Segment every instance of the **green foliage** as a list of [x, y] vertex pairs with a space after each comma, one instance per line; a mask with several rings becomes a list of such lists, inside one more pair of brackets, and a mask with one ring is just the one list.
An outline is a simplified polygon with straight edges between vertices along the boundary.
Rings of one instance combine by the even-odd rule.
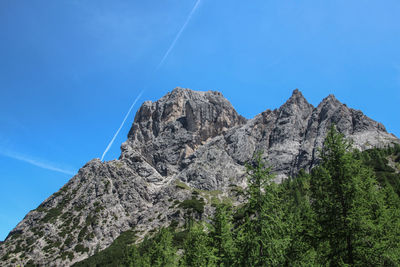
[[215, 255], [215, 251], [211, 244], [212, 239], [206, 233], [202, 224], [193, 224], [189, 229], [186, 239], [184, 243], [184, 249], [185, 253], [181, 260], [181, 265], [184, 266], [202, 267], [205, 266], [216, 266], [217, 260]]
[[66, 260], [68, 258], [70, 260], [72, 260], [74, 257], [74, 253], [69, 251], [65, 251], [61, 253], [60, 257], [62, 260]]
[[30, 260], [23, 266], [28, 267], [36, 267], [37, 266], [34, 262], [33, 260]]
[[297, 177], [288, 179], [281, 184], [282, 192], [281, 192], [285, 210], [285, 220], [288, 225], [288, 234], [291, 239], [286, 251], [286, 266], [313, 266], [317, 265], [316, 258], [317, 257], [316, 252], [313, 246], [313, 232], [314, 218], [315, 216], [311, 208], [310, 199], [310, 175], [301, 170]]
[[179, 231], [174, 230], [176, 229], [170, 227], [170, 228], [173, 233], [173, 246], [177, 248], [178, 249], [183, 249], [184, 243], [187, 238], [188, 232], [187, 230]]
[[234, 264], [235, 258], [235, 254], [236, 252], [233, 234], [234, 227], [232, 222], [233, 220], [232, 214], [231, 207], [226, 205], [221, 204], [216, 207], [215, 215], [212, 221], [212, 231], [211, 229], [210, 234], [212, 241], [213, 246], [215, 249], [215, 253], [217, 260], [217, 266], [230, 266]]
[[86, 224], [80, 231], [78, 235], [78, 242], [82, 242], [84, 239], [84, 238], [87, 234], [88, 230]]
[[1, 259], [3, 261], [9, 260], [8, 259], [10, 255], [10, 253], [6, 253]]
[[69, 247], [70, 247], [70, 246], [72, 242], [73, 241], [71, 236], [69, 236], [65, 239], [64, 244], [64, 246]]
[[328, 134], [321, 152], [322, 164], [313, 170], [311, 177], [312, 208], [316, 216], [315, 234], [318, 244], [317, 250], [321, 256], [322, 263], [332, 265], [341, 264], [366, 266], [367, 265], [383, 265], [387, 260], [384, 255], [386, 248], [382, 224], [385, 218], [385, 208], [383, 195], [378, 186], [371, 169], [364, 166], [361, 161], [350, 152], [350, 143], [344, 139], [343, 135], [338, 133], [333, 126]]
[[155, 266], [159, 267], [164, 266], [176, 266], [177, 260], [176, 252], [176, 248], [172, 244], [173, 236], [169, 229], [162, 228], [150, 239], [146, 238], [139, 247], [134, 245], [128, 248], [128, 257], [125, 263], [128, 266]]
[[86, 218], [85, 224], [87, 225], [85, 226], [92, 226], [96, 223], [97, 219], [96, 215], [89, 214]]
[[[382, 185], [387, 186], [391, 186], [398, 196], [400, 196], [400, 166], [399, 162], [400, 158], [400, 145], [396, 144], [392, 146], [385, 149], [381, 148], [370, 149], [356, 155], [361, 159], [365, 165], [372, 167], [374, 171], [378, 182]], [[389, 166], [389, 159], [395, 167], [395, 168]]]
[[180, 207], [184, 209], [197, 212], [198, 214], [202, 214], [204, 211], [204, 204], [205, 206], [204, 199], [202, 198], [198, 199], [194, 198], [190, 199], [187, 199], [180, 203], [179, 206]]
[[42, 218], [42, 222], [46, 223], [51, 222], [49, 223], [53, 223], [62, 212], [62, 208], [60, 207], [56, 207], [58, 208], [53, 208], [47, 211], [46, 215]]
[[95, 202], [94, 205], [95, 208], [94, 213], [96, 214], [103, 210], [105, 208], [99, 203], [101, 202]]
[[44, 233], [45, 232], [41, 231], [36, 227], [35, 227], [33, 228], [32, 229], [32, 233], [39, 238], [43, 237]]
[[135, 242], [136, 238], [136, 232], [131, 230], [121, 233], [120, 235], [109, 247], [103, 250], [96, 253], [92, 256], [83, 261], [74, 264], [73, 266], [111, 266], [118, 266], [123, 265], [125, 259], [128, 258], [126, 248], [130, 245]]
[[177, 180], [175, 181], [176, 187], [176, 188], [184, 190], [190, 190], [190, 187], [185, 183], [179, 180]]
[[284, 219], [284, 211], [280, 197], [280, 189], [278, 185], [271, 180], [275, 177], [271, 174], [271, 168], [267, 167], [260, 154], [258, 154], [251, 165], [247, 164], [248, 178], [248, 186], [246, 190], [248, 201], [244, 208], [244, 217], [241, 224], [238, 228], [237, 240], [239, 252], [237, 260], [240, 266], [280, 266], [285, 264], [285, 253], [290, 241], [288, 234], [288, 225]]
[[75, 246], [74, 250], [79, 253], [88, 253], [89, 251], [89, 249], [88, 248], [83, 246], [82, 244], [79, 244]]

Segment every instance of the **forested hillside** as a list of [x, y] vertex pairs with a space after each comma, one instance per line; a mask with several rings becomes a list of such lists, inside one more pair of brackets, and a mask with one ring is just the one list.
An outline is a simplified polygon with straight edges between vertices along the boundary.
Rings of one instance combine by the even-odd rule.
[[400, 146], [396, 145], [385, 148], [376, 148], [361, 152], [352, 149], [351, 143], [332, 127], [328, 134], [320, 153], [321, 162], [309, 174], [303, 171], [279, 184], [272, 182], [274, 176], [269, 165], [258, 154], [247, 165], [248, 186], [244, 191], [237, 189], [237, 194], [242, 194], [247, 200], [244, 205], [234, 206], [228, 201], [215, 203], [215, 214], [210, 221], [201, 220], [203, 202], [200, 196], [193, 191], [191, 200], [184, 204], [186, 221], [183, 226], [173, 222], [167, 228], [161, 228], [148, 235], [142, 240], [138, 240], [134, 231], [125, 232], [109, 247], [78, 263], [73, 266], [320, 266], [400, 266]]

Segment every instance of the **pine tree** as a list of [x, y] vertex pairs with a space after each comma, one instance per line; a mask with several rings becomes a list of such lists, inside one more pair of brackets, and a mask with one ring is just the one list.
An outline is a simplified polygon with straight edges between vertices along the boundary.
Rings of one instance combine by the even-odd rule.
[[381, 235], [381, 239], [380, 245], [384, 247], [384, 251], [382, 256], [385, 266], [400, 266], [400, 198], [395, 192], [392, 186], [389, 183], [384, 189], [386, 207], [386, 212], [384, 217], [381, 223], [381, 228], [382, 230]]
[[325, 140], [321, 155], [322, 162], [319, 166], [313, 169], [311, 177], [312, 207], [316, 216], [316, 223], [315, 231], [322, 263], [334, 266], [339, 265], [375, 266], [383, 264], [384, 259], [382, 258], [384, 245], [382, 241], [382, 222], [385, 210], [382, 194], [379, 189], [371, 169], [364, 166], [361, 161], [350, 152], [351, 144], [332, 126]]
[[212, 221], [212, 230], [210, 233], [212, 240], [213, 247], [215, 248], [218, 266], [230, 266], [234, 263], [235, 249], [233, 237], [233, 231], [232, 216], [231, 207], [221, 204], [216, 207], [216, 211], [214, 217]]
[[309, 187], [310, 185], [310, 175], [301, 170], [295, 178], [290, 178], [286, 180], [281, 184], [282, 190], [283, 206], [285, 209], [285, 221], [288, 226], [288, 230], [290, 238], [290, 242], [286, 251], [286, 266], [316, 266], [316, 252], [312, 246], [313, 237], [312, 227], [314, 223], [314, 214], [311, 208]]
[[[144, 267], [149, 267], [151, 266], [150, 261], [150, 257], [146, 250], [146, 252], [145, 252], [136, 245], [131, 245], [131, 246], [127, 248], [127, 258], [125, 261], [125, 266], [134, 267], [139, 267], [137, 266]], [[145, 244], [147, 240], [146, 240], [142, 242], [141, 247]]]
[[154, 243], [150, 249], [151, 266], [175, 266], [176, 260], [176, 250], [172, 244], [172, 235], [169, 230], [165, 228], [161, 228], [154, 238], [152, 243]]
[[152, 238], [145, 238], [139, 246], [133, 245], [128, 249], [128, 257], [126, 261], [126, 265], [133, 267], [160, 266], [164, 266], [168, 267], [176, 266], [176, 250], [172, 243], [172, 234], [169, 230], [165, 228], [161, 228]]
[[217, 260], [214, 254], [215, 252], [213, 248], [210, 243], [211, 239], [205, 232], [202, 224], [193, 223], [188, 230], [188, 233], [184, 243], [184, 254], [181, 260], [181, 266], [202, 267], [206, 267], [217, 266], [216, 263]]
[[248, 186], [246, 190], [248, 201], [245, 207], [245, 215], [243, 223], [238, 228], [237, 240], [239, 252], [239, 256], [236, 263], [242, 266], [281, 266], [285, 261], [285, 257], [286, 249], [290, 240], [287, 233], [287, 225], [284, 221], [284, 215], [279, 195], [279, 188], [277, 184], [273, 182], [273, 176], [269, 167], [268, 168], [261, 158], [261, 153], [255, 157], [253, 164], [247, 166], [248, 174]]

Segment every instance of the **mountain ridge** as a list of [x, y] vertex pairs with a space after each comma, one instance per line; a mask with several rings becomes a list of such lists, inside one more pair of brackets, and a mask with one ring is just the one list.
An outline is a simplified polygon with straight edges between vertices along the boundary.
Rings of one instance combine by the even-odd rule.
[[85, 164], [72, 179], [57, 192], [45, 200], [36, 210], [29, 212], [0, 245], [0, 257], [5, 265], [15, 262], [25, 264], [30, 261], [40, 265], [53, 266], [68, 266], [93, 254], [96, 250], [106, 248], [121, 232], [134, 228], [140, 237], [155, 228], [173, 221], [183, 222], [182, 208], [174, 201], [182, 202], [191, 198], [192, 190], [198, 190], [204, 199], [204, 217], [212, 214], [212, 201], [222, 201], [228, 199], [235, 203], [242, 203], [243, 197], [233, 195], [233, 187], [246, 187], [244, 164], [250, 160], [256, 151], [263, 151], [263, 158], [273, 166], [277, 182], [294, 175], [301, 169], [308, 171], [318, 163], [318, 151], [330, 125], [335, 124], [338, 130], [353, 140], [354, 147], [362, 150], [373, 147], [400, 143], [398, 138], [388, 133], [383, 125], [367, 117], [360, 111], [349, 108], [331, 95], [323, 99], [317, 108], [310, 104], [298, 89], [294, 90], [291, 97], [279, 108], [262, 112], [251, 119], [247, 119], [238, 114], [228, 100], [219, 92], [212, 91], [202, 92], [176, 88], [156, 102], [145, 101], [137, 112], [127, 139], [121, 146], [121, 154], [118, 160], [104, 162], [94, 159]]

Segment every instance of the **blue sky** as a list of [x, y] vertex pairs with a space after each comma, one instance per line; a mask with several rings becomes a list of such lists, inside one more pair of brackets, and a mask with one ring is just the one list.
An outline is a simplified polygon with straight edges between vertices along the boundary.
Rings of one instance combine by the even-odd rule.
[[220, 0], [201, 0], [188, 22], [165, 59], [162, 60], [196, 4], [196, 0], [98, 1], [73, 0], [57, 1], [1, 0], [0, 6], [0, 241], [31, 210], [66, 183], [80, 167], [93, 158], [100, 158], [119, 126], [131, 104], [141, 91], [147, 87], [104, 160], [118, 159], [121, 144], [125, 139], [137, 109], [144, 100], [156, 100], [177, 86], [199, 90], [220, 90], [242, 116], [249, 118], [267, 109], [277, 108], [289, 98], [293, 89], [299, 88], [313, 106], [329, 94], [335, 94], [337, 98], [351, 107], [362, 110], [365, 114], [385, 125], [388, 131], [400, 136], [399, 112], [400, 96], [400, 46], [400, 1], [306, 1], [254, 0], [250, 1]]

